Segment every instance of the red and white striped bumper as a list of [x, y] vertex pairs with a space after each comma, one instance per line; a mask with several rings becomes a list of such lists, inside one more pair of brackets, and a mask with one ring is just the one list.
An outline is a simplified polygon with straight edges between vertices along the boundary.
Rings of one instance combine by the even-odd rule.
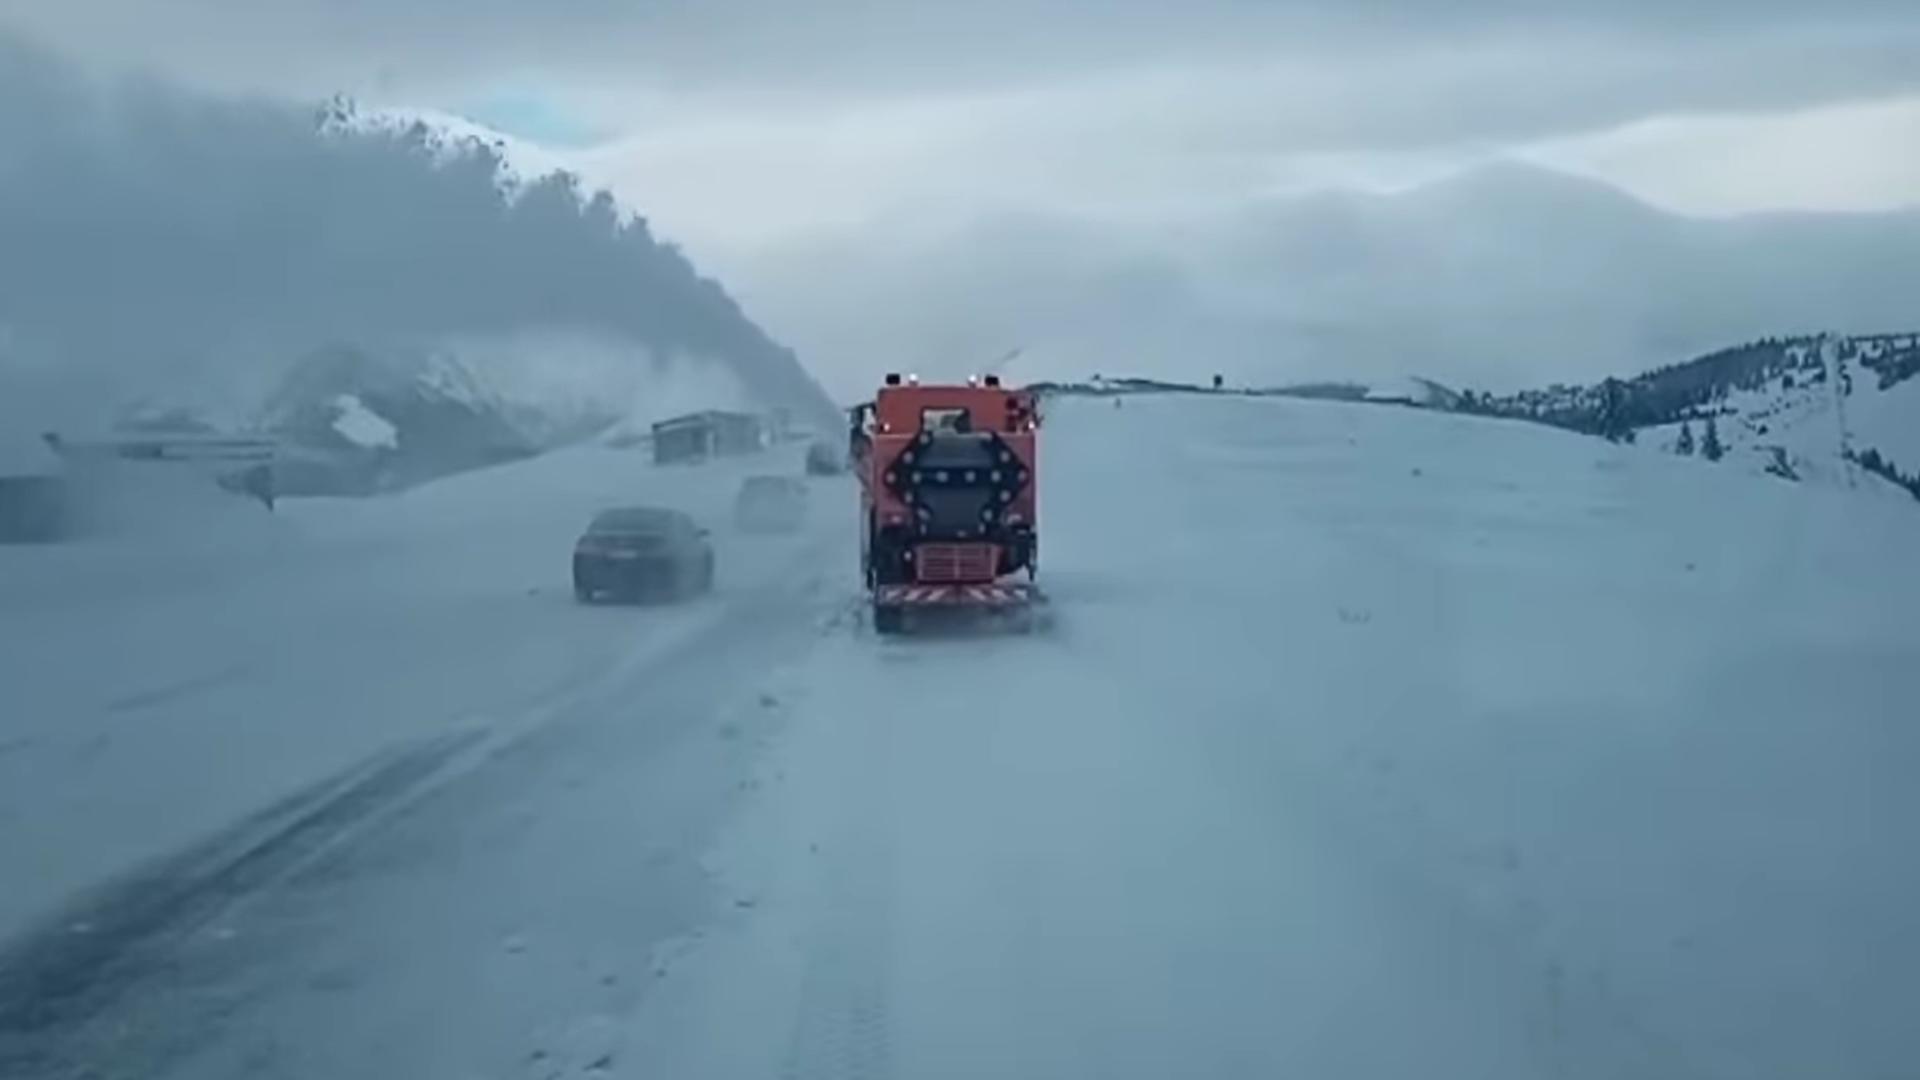
[[884, 607], [907, 606], [967, 606], [1006, 607], [1032, 604], [1040, 599], [1039, 589], [1030, 584], [951, 584], [935, 585], [913, 584], [876, 586], [873, 596], [875, 605]]

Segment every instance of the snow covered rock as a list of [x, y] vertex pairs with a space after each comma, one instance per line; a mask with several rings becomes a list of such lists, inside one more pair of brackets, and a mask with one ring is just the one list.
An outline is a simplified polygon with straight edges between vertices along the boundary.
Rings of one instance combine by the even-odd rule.
[[514, 422], [511, 407], [453, 354], [397, 348], [379, 353], [337, 344], [311, 354], [294, 367], [265, 404], [259, 425], [280, 439], [279, 487], [283, 493], [361, 493], [398, 488], [448, 474], [529, 455], [543, 448]]
[[341, 394], [333, 400], [339, 412], [332, 427], [341, 435], [358, 445], [370, 449], [393, 449], [397, 447], [397, 430], [392, 424], [370, 409], [354, 394]]

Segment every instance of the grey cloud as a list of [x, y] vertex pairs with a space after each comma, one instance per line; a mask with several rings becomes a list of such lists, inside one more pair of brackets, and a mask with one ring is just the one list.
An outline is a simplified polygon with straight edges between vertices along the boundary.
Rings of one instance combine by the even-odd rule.
[[[1871, 51], [1845, 48], [1834, 39], [1772, 36], [1743, 45], [1745, 64], [1702, 64], [1680, 43], [1630, 47], [1611, 38], [1585, 41], [1577, 64], [1565, 48], [1492, 40], [1462, 49], [1106, 73], [967, 96], [883, 101], [831, 109], [798, 106], [671, 118], [580, 160], [677, 226], [744, 248], [757, 233], [888, 214], [967, 214], [986, 208], [1026, 207], [1133, 216], [1239, 202], [1262, 193], [1331, 184], [1408, 183], [1536, 141], [1661, 113], [1682, 99], [1704, 109], [1760, 110], [1794, 104], [1800, 96], [1899, 87], [1912, 77], [1902, 41], [1880, 40]], [[1899, 156], [1904, 142], [1889, 138], [1884, 153]]]
[[748, 321], [728, 295], [640, 222], [624, 219], [606, 198], [587, 201], [559, 178], [528, 185], [510, 205], [497, 188], [496, 161], [482, 153], [434, 161], [407, 132], [319, 136], [312, 114], [275, 105], [211, 100], [152, 82], [103, 89], [42, 55], [0, 40], [0, 363], [127, 394], [183, 384], [264, 380], [307, 351], [337, 341], [371, 345], [512, 334], [530, 328], [591, 330], [628, 345], [636, 363], [680, 357], [735, 366], [749, 388], [803, 406], [825, 403], [789, 354]]
[[[1803, 101], [1915, 85], [1909, 58], [1920, 35], [1920, 9], [1905, 0], [1869, 0], [1812, 7], [1789, 0], [1712, 0], [1700, 3], [1488, 0], [1436, 3], [1425, 0], [972, 0], [824, 0], [666, 0], [644, 4], [597, 0], [402, 0], [380, 4], [290, 0], [272, 5], [233, 0], [48, 0], [13, 14], [18, 23], [67, 48], [124, 63], [152, 63], [185, 75], [317, 93], [336, 88], [433, 92], [523, 69], [539, 70], [555, 83], [663, 89], [682, 94], [810, 99], [979, 91], [989, 87], [1047, 86], [1143, 68], [1203, 68], [1218, 64], [1355, 65], [1351, 96], [1412, 94], [1459, 115], [1452, 126], [1465, 127], [1488, 105], [1513, 123], [1553, 127], [1573, 112], [1622, 119], [1628, 109]], [[1531, 84], [1493, 83], [1476, 70], [1490, 58], [1532, 54], [1539, 72]]]
[[1512, 142], [1595, 128], [1674, 109], [1758, 111], [1862, 95], [1880, 95], [1920, 87], [1912, 58], [1920, 48], [1920, 19], [1902, 36], [1879, 34], [1868, 44], [1839, 34], [1762, 34], [1724, 39], [1706, 53], [1680, 40], [1631, 41], [1601, 36], [1499, 38], [1456, 46], [1129, 73], [1013, 94], [999, 104], [1003, 131], [1034, 146], [1072, 149], [1092, 143], [1137, 144], [1162, 153], [1260, 154], [1418, 148], [1480, 142]]
[[[1663, 214], [1606, 186], [1517, 165], [1500, 165], [1399, 196], [1317, 193], [1167, 225], [1126, 227], [1054, 216], [1013, 216], [953, 230], [819, 236], [743, 269], [739, 280], [763, 297], [769, 326], [813, 355], [832, 358], [820, 376], [850, 389], [867, 373], [906, 355], [943, 376], [964, 373], [1009, 347], [1026, 345], [1022, 376], [1082, 376], [1094, 370], [1191, 377], [1199, 364], [1254, 382], [1414, 373], [1495, 388], [1592, 378], [1653, 367], [1758, 336], [1839, 328], [1902, 328], [1913, 322], [1911, 299], [1920, 288], [1920, 212], [1698, 220]], [[816, 286], [830, 266], [833, 288]]]

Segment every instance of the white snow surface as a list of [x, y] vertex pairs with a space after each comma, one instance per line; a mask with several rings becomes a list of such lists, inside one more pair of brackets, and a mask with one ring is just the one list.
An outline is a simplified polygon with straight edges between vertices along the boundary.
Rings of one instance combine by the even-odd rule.
[[1885, 390], [1856, 396], [1850, 400], [1847, 419], [1853, 439], [1861, 446], [1875, 448], [1910, 474], [1920, 472], [1920, 379], [1908, 379]]
[[[58, 910], [62, 898], [393, 743], [440, 731], [481, 729], [501, 748], [388, 827], [343, 839], [325, 873], [263, 887], [213, 921], [217, 938], [186, 954], [238, 988], [143, 1000], [143, 1020], [183, 1039], [141, 1071], [160, 1076], [1101, 1077], [1777, 1077], [1902, 1075], [1920, 1054], [1909, 1008], [1920, 894], [1913, 712], [1920, 631], [1920, 515], [1911, 504], [1753, 477], [1532, 425], [1404, 409], [1271, 399], [1136, 396], [1124, 410], [1068, 399], [1048, 408], [1040, 497], [1053, 625], [1031, 636], [949, 632], [879, 640], [858, 619], [850, 482], [815, 481], [811, 532], [795, 541], [720, 537], [723, 590], [707, 602], [670, 609], [581, 608], [564, 594], [564, 550], [586, 511], [613, 498], [676, 499], [715, 519], [754, 459], [689, 470], [645, 470], [632, 455], [592, 448], [463, 476], [392, 499], [302, 502], [281, 518], [235, 510], [199, 543], [0, 550], [0, 684], [29, 706], [0, 718], [0, 853], [25, 887], [0, 890], [0, 934]], [[203, 999], [220, 1022], [180, 1021]]]
[[368, 408], [357, 395], [344, 394], [336, 397], [334, 403], [339, 413], [333, 424], [334, 429], [354, 444], [369, 449], [397, 447], [397, 431], [392, 424]]
[[[1920, 1052], [1900, 990], [1920, 955], [1906, 913], [1920, 898], [1920, 862], [1904, 835], [1920, 800], [1905, 777], [1920, 742], [1911, 722], [1918, 581], [1902, 568], [1920, 532], [1914, 508], [1744, 477], [1550, 430], [1351, 404], [1135, 398], [1124, 411], [1062, 401], [1047, 430], [1045, 561], [1061, 624], [1042, 640], [880, 642], [843, 635], [793, 678], [800, 710], [771, 808], [741, 828], [729, 868], [768, 911], [672, 990], [694, 999], [645, 1029], [673, 1075], [754, 1077], [854, 1050], [899, 1076], [1764, 1077], [1895, 1075]], [[744, 1039], [735, 1005], [761, 997], [764, 1042]]]

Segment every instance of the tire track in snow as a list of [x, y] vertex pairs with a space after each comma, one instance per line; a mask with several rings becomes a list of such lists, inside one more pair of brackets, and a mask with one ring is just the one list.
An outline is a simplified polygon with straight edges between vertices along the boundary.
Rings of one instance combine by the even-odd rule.
[[870, 709], [841, 711], [838, 718], [867, 728], [857, 739], [867, 747], [848, 782], [831, 859], [831, 875], [809, 949], [792, 1031], [781, 1075], [784, 1080], [883, 1080], [893, 1074], [894, 1054], [890, 1000], [893, 962], [896, 858], [886, 772], [891, 717]]
[[[321, 784], [188, 853], [168, 859], [112, 891], [137, 896], [145, 882], [200, 876], [200, 850], [231, 852], [274, 845], [281, 832], [306, 836], [307, 842], [281, 845], [282, 857], [187, 913], [151, 912], [152, 934], [117, 934], [126, 947], [110, 950], [90, 972], [69, 967], [74, 982], [94, 987], [95, 997], [16, 1032], [0, 1016], [0, 1076], [173, 1075], [257, 1075], [259, 1063], [244, 1056], [283, 1038], [280, 1053], [310, 1053], [299, 1021], [262, 1039], [258, 1034], [300, 983], [284, 978], [301, 939], [287, 934], [287, 906], [317, 888], [342, 891], [316, 901], [330, 906], [321, 942], [354, 941], [359, 928], [372, 925], [360, 898], [377, 888], [396, 844], [431, 851], [483, 821], [497, 825], [502, 792], [537, 793], [543, 815], [556, 812], [579, 779], [568, 761], [584, 756], [617, 769], [625, 753], [661, 747], [695, 732], [725, 670], [810, 629], [810, 605], [819, 590], [815, 576], [747, 588], [678, 617], [673, 631], [637, 642], [582, 684], [542, 689], [494, 713], [468, 714], [465, 733], [384, 755], [328, 784]], [[588, 1076], [613, 1071], [612, 1040], [598, 1016], [563, 1015], [544, 1022], [538, 1076], [572, 1062]], [[61, 938], [72, 925], [98, 926], [84, 901], [29, 939], [53, 958], [31, 966], [59, 973]], [[34, 991], [23, 984], [11, 995], [0, 985], [0, 1010], [32, 1003]], [[248, 941], [242, 950], [219, 945], [236, 931]], [[655, 715], [659, 722], [634, 725], [636, 708]], [[390, 956], [400, 964], [414, 957], [404, 943]], [[421, 756], [417, 773], [403, 775], [416, 750]], [[588, 993], [604, 1009], [605, 983]], [[444, 896], [420, 907], [451, 910]], [[0, 972], [10, 971], [10, 955], [0, 951]]]
[[405, 803], [485, 733], [476, 729], [453, 732], [385, 753], [296, 794], [206, 842], [134, 872], [72, 904], [42, 927], [0, 948], [0, 1076], [32, 1076], [58, 1063], [67, 1038], [167, 966], [170, 951], [237, 903], [310, 864], [352, 832]]
[[885, 878], [890, 862], [881, 850], [849, 852], [858, 865], [837, 881], [827, 922], [818, 931], [802, 982], [801, 999], [782, 1076], [786, 1080], [882, 1080], [892, 1074], [892, 1056], [888, 994], [891, 930], [890, 899]]
[[113, 715], [138, 711], [170, 703], [217, 688], [235, 681], [248, 672], [250, 664], [231, 664], [215, 670], [122, 696], [106, 703], [103, 710]]

